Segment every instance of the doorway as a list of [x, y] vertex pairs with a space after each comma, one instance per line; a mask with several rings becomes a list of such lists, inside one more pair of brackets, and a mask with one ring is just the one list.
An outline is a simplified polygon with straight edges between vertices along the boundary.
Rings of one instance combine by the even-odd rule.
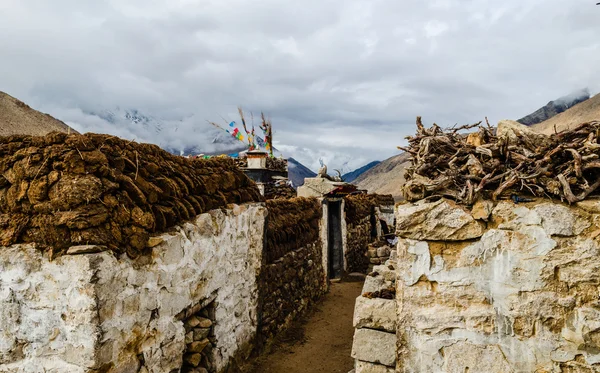
[[341, 278], [343, 273], [343, 254], [342, 231], [342, 223], [341, 225], [342, 213], [341, 209], [342, 205], [341, 200], [336, 201], [332, 200], [327, 200], [328, 222], [328, 266], [329, 278], [334, 279]]

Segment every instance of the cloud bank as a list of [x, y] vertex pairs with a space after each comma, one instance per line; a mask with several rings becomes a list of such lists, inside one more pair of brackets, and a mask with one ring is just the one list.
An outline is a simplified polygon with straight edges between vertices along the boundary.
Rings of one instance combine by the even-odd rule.
[[[100, 1], [58, 0], [3, 0], [0, 4], [0, 89], [85, 131], [104, 132], [148, 142], [186, 146], [211, 144], [216, 134], [204, 120], [219, 121], [236, 119], [236, 106], [241, 105], [248, 111], [268, 113], [274, 122], [276, 147], [316, 170], [320, 156], [335, 169], [346, 163], [351, 168], [395, 154], [404, 137], [414, 131], [414, 117], [421, 114], [426, 122], [448, 125], [478, 121], [487, 115], [493, 122], [506, 118], [520, 118], [553, 99], [585, 86], [596, 94], [600, 80], [600, 8], [586, 0], [506, 0], [501, 2], [488, 0], [392, 0], [358, 1], [309, 0], [300, 2], [284, 0], [228, 1], [198, 0], [110, 0]], [[133, 108], [159, 119], [166, 125], [160, 132], [114, 125], [88, 113], [117, 107]]]

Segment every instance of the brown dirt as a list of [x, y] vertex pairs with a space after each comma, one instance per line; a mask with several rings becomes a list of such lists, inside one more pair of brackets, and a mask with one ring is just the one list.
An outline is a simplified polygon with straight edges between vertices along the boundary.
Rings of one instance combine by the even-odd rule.
[[254, 373], [347, 373], [354, 368], [354, 360], [350, 357], [354, 330], [352, 322], [355, 300], [360, 295], [363, 284], [362, 282], [342, 282], [331, 284], [330, 291], [324, 297], [322, 301], [309, 316], [293, 325], [288, 332], [272, 349], [272, 353], [260, 357], [255, 366], [247, 372]]
[[31, 108], [21, 101], [5, 93], [0, 91], [0, 136], [21, 135], [30, 135], [41, 136], [53, 131], [58, 131], [68, 133], [78, 133], [61, 121], [56, 119], [49, 115], [42, 113]]

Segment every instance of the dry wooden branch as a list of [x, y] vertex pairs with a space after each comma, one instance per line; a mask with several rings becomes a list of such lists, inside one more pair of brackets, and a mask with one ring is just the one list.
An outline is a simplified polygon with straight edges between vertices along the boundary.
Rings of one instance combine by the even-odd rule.
[[[600, 187], [600, 145], [596, 142], [600, 134], [600, 121], [584, 123], [571, 130], [563, 131], [543, 139], [538, 135], [531, 135], [524, 129], [513, 128], [514, 135], [509, 141], [506, 137], [498, 138], [486, 119], [486, 126], [479, 123], [453, 127], [444, 131], [437, 124], [425, 129], [419, 116], [417, 120], [417, 134], [408, 137], [408, 146], [399, 148], [412, 155], [412, 164], [406, 171], [405, 197], [410, 200], [441, 196], [455, 199], [458, 203], [471, 204], [480, 197], [498, 199], [510, 193], [524, 193], [536, 196], [554, 195], [573, 203], [588, 197]], [[466, 135], [459, 131], [476, 130]], [[590, 185], [587, 180], [599, 180]]]

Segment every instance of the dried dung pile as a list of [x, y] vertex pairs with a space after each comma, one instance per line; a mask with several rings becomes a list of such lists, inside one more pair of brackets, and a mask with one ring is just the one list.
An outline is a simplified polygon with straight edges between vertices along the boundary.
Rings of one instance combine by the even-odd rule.
[[264, 185], [265, 189], [264, 193], [267, 200], [272, 199], [285, 199], [296, 198], [297, 194], [296, 190], [292, 187], [283, 182], [284, 183], [268, 183]]
[[266, 204], [268, 211], [266, 233], [266, 259], [269, 264], [282, 257], [289, 252], [313, 243], [319, 239], [319, 224], [322, 217], [322, 207], [320, 202], [314, 198], [301, 198], [268, 200]]
[[287, 172], [287, 160], [285, 159], [278, 158], [268, 157], [266, 161], [266, 165], [267, 169], [275, 171], [283, 172]]
[[378, 194], [374, 194], [375, 198], [376, 198], [376, 202], [378, 206], [394, 206], [395, 202], [394, 197], [390, 194], [384, 195]]
[[357, 223], [365, 218], [370, 216], [373, 211], [374, 207], [394, 205], [396, 204], [392, 195], [368, 194], [362, 193], [360, 194], [352, 194], [345, 197], [345, 203], [346, 221], [350, 224]]
[[384, 299], [395, 299], [396, 294], [396, 290], [395, 287], [391, 287], [373, 292], [367, 292], [361, 295], [364, 297], [371, 299], [379, 298]]
[[105, 135], [90, 134], [82, 135], [70, 135], [55, 132], [43, 137], [22, 136], [0, 137], [0, 246], [23, 242], [34, 242], [53, 249], [52, 255], [62, 254], [68, 246], [89, 244], [104, 245], [118, 253], [125, 251], [132, 257], [139, 255], [147, 246], [150, 234], [163, 231], [208, 210], [223, 207], [230, 203], [243, 203], [262, 200], [255, 184], [244, 175], [231, 159], [192, 160], [172, 155], [154, 145], [136, 143]]
[[365, 218], [369, 217], [372, 213], [373, 209], [377, 204], [377, 199], [375, 195], [367, 194], [355, 194], [353, 195], [349, 195], [345, 197], [345, 206], [346, 220], [348, 224], [358, 223]]
[[[580, 201], [592, 194], [596, 194], [600, 183], [600, 122], [596, 121], [582, 124], [574, 128], [547, 136], [533, 131], [529, 128], [512, 121], [501, 121], [497, 128], [477, 124], [444, 130], [434, 124], [431, 128], [424, 128], [419, 116], [417, 120], [417, 135], [408, 138], [409, 146], [402, 149], [411, 154], [413, 163], [406, 171], [407, 182], [404, 187], [404, 197], [410, 201], [431, 197], [445, 197], [470, 206], [479, 198], [490, 198], [494, 200], [511, 197], [518, 201], [524, 195], [553, 197], [573, 203]], [[466, 135], [459, 132], [471, 129], [478, 130]]]

